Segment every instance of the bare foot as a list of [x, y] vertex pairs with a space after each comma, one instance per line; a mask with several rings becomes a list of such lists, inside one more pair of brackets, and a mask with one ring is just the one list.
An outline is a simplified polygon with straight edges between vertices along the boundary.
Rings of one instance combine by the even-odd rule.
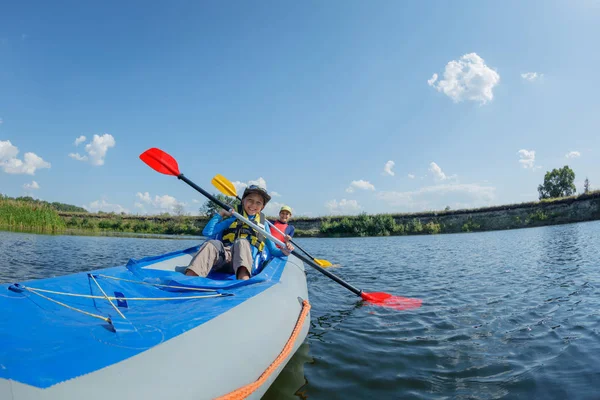
[[236, 279], [241, 280], [248, 280], [250, 277], [250, 275], [247, 268], [242, 266], [241, 266], [237, 269], [236, 278]]
[[185, 273], [186, 276], [198, 276], [198, 274], [197, 274], [193, 271], [191, 269], [187, 269]]

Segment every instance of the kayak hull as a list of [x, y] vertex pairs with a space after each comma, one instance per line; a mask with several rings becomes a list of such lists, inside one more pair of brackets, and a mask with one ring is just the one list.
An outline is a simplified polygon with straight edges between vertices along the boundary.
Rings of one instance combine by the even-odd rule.
[[[87, 292], [97, 296], [103, 291], [110, 297], [114, 293], [122, 293], [126, 299], [141, 296], [167, 299], [160, 301], [111, 301], [124, 314], [122, 319], [108, 300], [98, 298], [70, 300], [55, 294], [42, 293], [47, 297], [95, 315], [110, 316], [113, 325], [52, 302], [27, 290], [19, 293], [9, 290], [9, 285], [0, 286], [0, 313], [6, 313], [4, 321], [12, 319], [15, 323], [0, 323], [0, 398], [16, 400], [100, 399], [113, 398], [136, 399], [213, 399], [256, 381], [281, 353], [288, 342], [292, 345], [280, 364], [254, 389], [248, 398], [260, 398], [308, 335], [310, 314], [300, 324], [295, 339], [290, 337], [303, 311], [303, 301], [309, 300], [303, 263], [294, 256], [271, 261], [259, 275], [243, 286], [231, 279], [217, 282], [217, 293], [223, 296], [180, 300], [176, 297], [213, 296], [214, 291], [184, 290], [152, 286], [158, 276], [165, 286], [194, 287], [192, 278], [175, 278], [197, 248], [159, 257], [151, 258], [125, 266], [96, 271], [92, 273], [102, 289], [95, 287], [89, 275], [62, 277], [23, 283], [28, 288], [55, 290], [62, 287], [75, 288], [78, 294], [87, 285]], [[208, 282], [203, 289], [215, 290], [205, 277], [195, 279]], [[113, 282], [109, 277], [127, 280]], [[136, 285], [135, 279], [145, 283]]]

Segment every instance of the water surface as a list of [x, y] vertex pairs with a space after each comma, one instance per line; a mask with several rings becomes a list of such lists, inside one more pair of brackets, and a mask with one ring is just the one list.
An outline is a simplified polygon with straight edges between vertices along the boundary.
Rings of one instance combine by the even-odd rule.
[[[312, 327], [307, 341], [268, 393], [267, 398], [359, 399], [372, 398], [459, 399], [599, 399], [600, 393], [600, 222], [585, 223], [508, 231], [450, 235], [337, 239], [298, 239], [298, 243], [314, 255], [342, 265], [331, 271], [365, 291], [382, 291], [423, 300], [423, 306], [417, 310], [399, 311], [366, 305], [350, 292], [308, 267], [309, 294], [312, 307]], [[38, 235], [0, 232], [0, 283], [53, 276], [126, 263], [130, 257], [138, 258], [196, 245], [199, 240], [179, 240]]]

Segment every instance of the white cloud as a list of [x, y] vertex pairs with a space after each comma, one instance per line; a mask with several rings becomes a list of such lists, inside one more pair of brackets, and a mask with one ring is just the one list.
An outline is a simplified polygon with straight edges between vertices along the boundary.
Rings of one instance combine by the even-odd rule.
[[535, 151], [533, 150], [528, 150], [522, 149], [518, 151], [519, 157], [520, 157], [519, 162], [523, 167], [524, 168], [534, 168], [535, 160]]
[[394, 171], [392, 171], [393, 166], [394, 168], [395, 162], [391, 160], [390, 160], [388, 161], [387, 161], [384, 167], [384, 174], [391, 175], [389, 176], [393, 176], [395, 175]]
[[157, 209], [164, 211], [164, 210], [171, 211], [173, 210], [175, 206], [180, 205], [184, 206], [186, 204], [183, 202], [179, 202], [175, 197], [168, 195], [164, 195], [160, 196], [156, 195], [152, 198], [148, 191], [143, 193], [139, 192], [135, 196], [143, 203], [137, 203], [140, 204], [144, 203], [152, 206]]
[[[109, 149], [115, 146], [116, 142], [113, 136], [109, 134], [104, 134], [101, 136], [94, 134], [91, 142], [85, 145], [85, 149], [87, 156], [82, 156], [78, 153], [70, 153], [69, 156], [74, 159], [80, 161], [88, 161], [95, 166], [100, 166], [104, 165], [106, 155]], [[75, 145], [80, 144], [87, 139], [83, 135], [75, 140]]]
[[82, 143], [86, 141], [86, 136], [82, 135], [75, 139], [74, 145], [77, 146]]
[[0, 162], [6, 161], [14, 158], [18, 155], [19, 151], [17, 147], [13, 145], [10, 141], [0, 141]]
[[566, 158], [576, 158], [581, 156], [580, 152], [576, 151], [572, 151], [566, 154]]
[[82, 156], [78, 153], [69, 153], [69, 157], [70, 157], [79, 161], [87, 161], [88, 159], [88, 157], [86, 156]]
[[522, 73], [521, 76], [524, 79], [531, 82], [538, 80], [542, 78], [543, 78], [543, 74], [535, 72], [528, 72], [526, 73]]
[[91, 143], [88, 144], [84, 147], [89, 156], [90, 162], [92, 165], [99, 166], [103, 165], [106, 154], [109, 148], [114, 147], [116, 143], [112, 135], [106, 134], [99, 136], [95, 134]]
[[0, 120], [0, 126], [3, 122], [3, 120], [1, 117]]
[[416, 176], [413, 174], [409, 173], [408, 176], [409, 179], [415, 179]]
[[443, 180], [449, 179], [446, 175], [442, 170], [435, 162], [431, 162], [430, 165], [429, 171], [431, 171], [436, 179]]
[[438, 75], [439, 74], [435, 73], [431, 76], [433, 77], [427, 81], [428, 85], [430, 86], [434, 86], [434, 84], [437, 80], [438, 79]]
[[152, 200], [148, 191], [144, 193], [138, 192], [137, 194], [136, 192], [136, 197], [137, 197], [142, 201], [145, 203], [150, 204], [152, 203]]
[[450, 176], [446, 174], [442, 171], [441, 167], [434, 162], [431, 162], [430, 165], [429, 170], [433, 175], [435, 180], [445, 180], [456, 179], [457, 175], [455, 174]]
[[[256, 185], [262, 188], [267, 189], [267, 184], [264, 178], [260, 177], [259, 178], [255, 180], [251, 180], [247, 182], [236, 181], [232, 182], [232, 183], [236, 189], [237, 192], [239, 197], [241, 198], [246, 187], [250, 186], [251, 185]], [[273, 193], [268, 193], [272, 196], [273, 196]], [[276, 193], [278, 192], [273, 192]]]
[[112, 204], [107, 202], [107, 201], [103, 199], [101, 200], [97, 200], [92, 202], [88, 205], [84, 205], [84, 208], [91, 212], [98, 212], [98, 211], [119, 213], [123, 212], [128, 213], [129, 211], [125, 208], [118, 204]]
[[438, 77], [435, 73], [431, 79], [427, 81], [428, 85], [445, 94], [457, 103], [466, 100], [478, 102], [484, 104], [493, 99], [493, 88], [500, 82], [500, 76], [496, 71], [488, 67], [480, 56], [475, 53], [464, 54], [459, 60], [452, 60], [446, 66], [444, 74], [444, 79], [438, 81]]
[[6, 173], [13, 174], [25, 174], [34, 175], [37, 169], [50, 168], [51, 164], [45, 161], [34, 153], [30, 152], [25, 153], [23, 160], [17, 158], [19, 151], [17, 147], [7, 140], [8, 141], [0, 141], [0, 166]]
[[265, 180], [261, 177], [260, 177], [256, 180], [251, 180], [248, 182], [248, 186], [252, 185], [256, 185], [265, 189], [267, 189], [267, 184]]
[[192, 203], [197, 204], [201, 203], [201, 201], [197, 199], [192, 199]]
[[458, 204], [466, 205], [470, 207], [488, 205], [495, 199], [495, 187], [489, 186], [483, 186], [476, 184], [466, 184], [449, 183], [425, 187], [414, 191], [402, 192], [378, 192], [377, 198], [384, 201], [393, 207], [401, 207], [424, 210], [427, 209], [440, 209], [445, 207], [452, 200], [455, 209]]
[[167, 195], [160, 196], [156, 195], [154, 200], [153, 203], [155, 206], [161, 209], [170, 210], [174, 208], [176, 206], [180, 204], [183, 205], [183, 203], [178, 202], [173, 196]]
[[356, 214], [362, 209], [356, 200], [351, 200], [343, 199], [338, 202], [334, 199], [324, 204], [331, 214]]
[[270, 195], [273, 197], [282, 197], [280, 196], [282, 195], [277, 192], [274, 191], [270, 192]]
[[40, 188], [39, 184], [35, 181], [31, 181], [33, 182], [31, 184], [27, 183], [23, 185], [23, 188], [26, 190], [39, 190]]
[[370, 190], [374, 191], [375, 189], [374, 184], [373, 186], [370, 182], [363, 180], [359, 180], [357, 181], [352, 181], [350, 185], [346, 190], [346, 192], [351, 193], [356, 189], [366, 190]]
[[134, 207], [138, 208], [143, 209], [145, 208], [144, 204], [137, 202], [135, 202], [134, 205]]

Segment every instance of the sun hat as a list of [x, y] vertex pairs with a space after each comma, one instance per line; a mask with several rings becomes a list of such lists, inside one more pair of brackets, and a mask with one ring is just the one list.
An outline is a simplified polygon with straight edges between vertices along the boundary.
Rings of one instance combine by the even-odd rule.
[[265, 205], [270, 201], [271, 197], [267, 192], [266, 190], [256, 185], [251, 185], [247, 187], [246, 187], [243, 194], [242, 199], [242, 200], [249, 195], [249, 194], [254, 193], [258, 194], [263, 197], [264, 201], [264, 205]]

